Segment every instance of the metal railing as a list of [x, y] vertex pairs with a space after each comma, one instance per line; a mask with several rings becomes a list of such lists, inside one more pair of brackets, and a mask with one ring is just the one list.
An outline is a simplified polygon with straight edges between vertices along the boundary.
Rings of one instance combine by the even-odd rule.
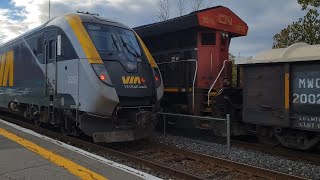
[[[230, 129], [230, 116], [228, 113], [225, 118], [219, 118], [199, 116], [181, 114], [165, 113], [161, 112], [163, 113], [158, 113], [159, 121], [158, 126], [156, 130], [164, 135], [170, 134], [170, 135], [187, 137], [191, 139], [194, 139], [202, 141], [219, 143], [220, 144], [224, 144], [229, 147], [231, 146], [230, 141], [231, 132]], [[207, 127], [200, 127], [197, 123], [202, 120], [209, 123], [211, 125]], [[182, 123], [176, 122], [177, 118], [182, 119]], [[188, 127], [184, 126], [187, 124], [191, 125]]]
[[221, 75], [225, 67], [226, 62], [231, 61], [229, 60], [224, 60], [223, 63], [223, 65], [215, 80], [208, 91], [207, 99], [208, 107], [210, 104], [210, 94], [213, 88]]

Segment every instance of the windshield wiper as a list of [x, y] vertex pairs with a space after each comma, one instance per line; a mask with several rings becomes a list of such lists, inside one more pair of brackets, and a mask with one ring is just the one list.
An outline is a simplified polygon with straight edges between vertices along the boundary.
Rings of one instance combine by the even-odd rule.
[[119, 48], [118, 47], [115, 39], [113, 34], [111, 34], [112, 40], [113, 40], [113, 44], [116, 48], [119, 53]]
[[135, 48], [134, 48], [129, 44], [125, 42], [124, 41], [121, 36], [120, 38], [121, 40], [123, 45], [127, 51], [137, 58], [143, 57], [142, 56]]

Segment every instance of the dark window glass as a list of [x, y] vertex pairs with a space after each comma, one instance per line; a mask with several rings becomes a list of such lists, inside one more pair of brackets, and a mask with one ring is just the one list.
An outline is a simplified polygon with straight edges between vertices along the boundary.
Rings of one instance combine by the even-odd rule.
[[37, 48], [36, 38], [34, 37], [27, 39], [27, 43], [33, 53], [33, 54], [37, 55], [37, 51], [38, 53]]
[[215, 45], [216, 43], [216, 37], [215, 33], [202, 33], [201, 35], [202, 45]]
[[50, 40], [49, 43], [49, 59], [54, 59], [55, 48], [55, 44], [54, 40]]
[[101, 57], [110, 57], [107, 59], [118, 59], [126, 61], [139, 61], [143, 60], [142, 55], [143, 57], [143, 52], [137, 39], [133, 31], [127, 29], [111, 26], [99, 24], [84, 24], [96, 48], [100, 52]]
[[42, 54], [43, 53], [42, 49], [43, 41], [43, 36], [41, 36], [37, 38], [37, 54], [36, 55]]
[[67, 36], [61, 31], [60, 33], [61, 35], [61, 40], [62, 42], [61, 47], [62, 55], [57, 57], [57, 60], [60, 61], [69, 60], [78, 58], [78, 57], [73, 47], [73, 46]]
[[26, 40], [29, 48], [31, 49], [32, 53], [36, 56], [41, 55], [43, 52], [42, 46], [43, 36], [41, 35], [38, 35], [34, 36]]

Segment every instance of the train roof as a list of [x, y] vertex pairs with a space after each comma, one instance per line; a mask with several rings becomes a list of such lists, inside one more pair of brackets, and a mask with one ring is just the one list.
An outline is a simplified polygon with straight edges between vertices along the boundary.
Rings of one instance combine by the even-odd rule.
[[193, 12], [189, 14], [175, 18], [164, 21], [146, 25], [133, 28], [140, 36], [144, 37], [151, 36], [155, 36], [168, 33], [173, 32], [179, 31], [196, 27], [203, 27], [220, 30], [224, 31], [229, 32], [234, 36], [243, 36], [247, 35], [248, 29], [247, 24], [228, 8], [223, 6], [217, 6]]
[[241, 59], [236, 62], [236, 64], [259, 64], [288, 62], [309, 61], [311, 61], [320, 60], [320, 44], [314, 45], [310, 45], [306, 43], [297, 43], [285, 48], [273, 49], [265, 51], [258, 53], [255, 57], [249, 58]]
[[[105, 24], [120, 27], [128, 29], [132, 29], [131, 28], [117, 21], [107, 18], [96, 15], [93, 14], [93, 15], [86, 13], [75, 13], [71, 15], [76, 15], [80, 17], [83, 22], [87, 22], [94, 23]], [[65, 15], [69, 15], [71, 14], [67, 14]]]

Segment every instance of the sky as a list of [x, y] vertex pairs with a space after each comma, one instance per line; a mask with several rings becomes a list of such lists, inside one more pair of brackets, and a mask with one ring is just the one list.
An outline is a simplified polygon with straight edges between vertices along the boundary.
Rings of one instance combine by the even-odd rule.
[[[246, 22], [249, 27], [249, 31], [248, 36], [244, 37], [234, 38], [231, 43], [230, 52], [237, 56], [253, 56], [257, 53], [271, 48], [273, 43], [273, 36], [284, 28], [289, 24], [297, 20], [305, 14], [296, 0], [208, 0], [207, 6], [216, 6], [221, 5], [227, 7], [239, 16], [242, 20]], [[55, 17], [67, 13], [72, 13], [78, 11], [82, 11], [94, 13], [98, 13], [100, 16], [110, 18], [121, 22], [131, 27], [134, 27], [155, 22], [155, 13], [157, 9], [156, 0], [51, 0], [51, 17]], [[44, 23], [48, 20], [48, 0], [0, 0], [0, 44], [18, 36], [25, 32], [38, 26]], [[176, 17], [178, 13], [175, 4], [175, 0], [169, 0], [171, 4], [171, 17]], [[187, 8], [186, 13], [190, 13], [190, 8]], [[190, 2], [192, 0], [185, 0]]]

